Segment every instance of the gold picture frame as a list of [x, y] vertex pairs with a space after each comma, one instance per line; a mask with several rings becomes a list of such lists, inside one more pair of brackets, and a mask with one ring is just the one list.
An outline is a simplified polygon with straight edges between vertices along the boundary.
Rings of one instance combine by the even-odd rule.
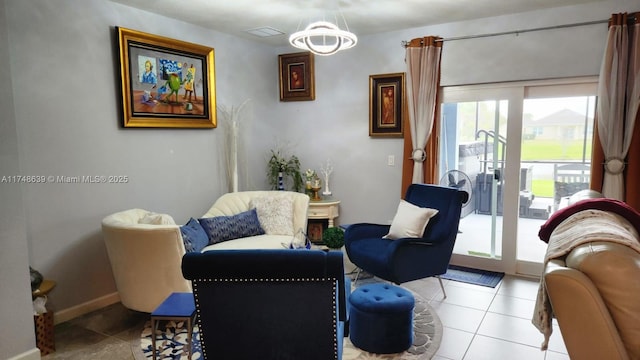
[[214, 60], [214, 49], [209, 47], [120, 27], [116, 27], [119, 53], [122, 102], [123, 127], [180, 128], [213, 128], [217, 127]]
[[282, 54], [278, 56], [279, 64], [280, 101], [310, 101], [315, 100], [315, 84], [314, 55], [309, 52], [302, 52], [298, 53]]
[[391, 73], [389, 74], [370, 75], [369, 80], [369, 107], [370, 111], [369, 130], [369, 136], [374, 137], [403, 137], [403, 126], [405, 102], [405, 73]]

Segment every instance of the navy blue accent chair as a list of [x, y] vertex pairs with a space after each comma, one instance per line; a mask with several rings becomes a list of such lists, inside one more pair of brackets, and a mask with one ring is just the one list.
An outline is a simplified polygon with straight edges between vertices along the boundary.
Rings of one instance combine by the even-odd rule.
[[182, 270], [184, 278], [191, 280], [204, 358], [246, 360], [264, 359], [317, 360], [342, 359], [343, 338], [348, 328], [346, 308], [350, 291], [350, 281], [345, 280], [342, 251], [283, 250], [217, 250], [200, 253], [186, 253], [182, 261]]
[[398, 284], [428, 277], [437, 276], [444, 294], [444, 288], [438, 275], [446, 273], [449, 264], [458, 230], [462, 205], [468, 197], [467, 193], [454, 188], [427, 184], [411, 184], [407, 190], [405, 200], [417, 206], [435, 209], [439, 211], [435, 216], [431, 218], [422, 237], [418, 238], [387, 239], [383, 238], [389, 231], [390, 225], [363, 223], [353, 224], [348, 227], [344, 234], [345, 246], [349, 259], [360, 269], [377, 277]]

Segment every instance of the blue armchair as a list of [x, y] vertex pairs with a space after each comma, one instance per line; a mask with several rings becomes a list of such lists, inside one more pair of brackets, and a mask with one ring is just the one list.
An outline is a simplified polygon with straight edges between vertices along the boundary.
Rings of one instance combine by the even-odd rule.
[[341, 359], [343, 339], [347, 326], [347, 299], [350, 289], [350, 281], [344, 277], [342, 252], [314, 250], [283, 250], [220, 250], [186, 254], [183, 258], [182, 265], [183, 276], [192, 282], [201, 342], [204, 358], [248, 360], [261, 359], [303, 359], [314, 360]]
[[[430, 219], [428, 225], [421, 238], [408, 238], [392, 239], [382, 238], [390, 231], [390, 225], [362, 223], [350, 225], [346, 230], [344, 235], [346, 251], [350, 260], [361, 269], [377, 277], [399, 284], [418, 279], [440, 275], [446, 272], [452, 254], [460, 220], [462, 203], [467, 199], [468, 194], [455, 188], [424, 184], [411, 184], [407, 190], [405, 200], [414, 205], [424, 208], [438, 209], [438, 213]], [[438, 276], [443, 291], [442, 282]]]

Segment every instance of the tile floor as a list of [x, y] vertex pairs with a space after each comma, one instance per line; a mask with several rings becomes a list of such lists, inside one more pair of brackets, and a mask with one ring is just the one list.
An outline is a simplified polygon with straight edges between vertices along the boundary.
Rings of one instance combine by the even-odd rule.
[[442, 322], [444, 329], [442, 344], [433, 360], [495, 360], [508, 359], [531, 360], [569, 360], [558, 326], [554, 319], [554, 331], [550, 340], [548, 351], [541, 351], [540, 347], [543, 337], [531, 322], [538, 286], [538, 280], [508, 275], [494, 288], [473, 285], [452, 281], [443, 280], [448, 297], [444, 298], [437, 279], [433, 278], [403, 284], [430, 301], [430, 305], [435, 309]]
[[44, 360], [61, 359], [68, 360], [134, 360], [130, 345], [131, 340], [139, 339], [145, 322], [149, 319], [149, 314], [131, 311], [123, 307], [120, 302], [102, 309], [57, 325], [55, 329], [55, 340], [56, 352], [41, 357]]
[[[428, 300], [437, 312], [444, 326], [443, 340], [434, 360], [498, 360], [505, 359], [534, 360], [569, 360], [559, 329], [556, 325], [547, 351], [540, 351], [539, 346], [543, 338], [530, 321], [533, 310], [538, 284], [537, 280], [506, 275], [496, 289], [443, 280], [448, 297], [444, 300], [437, 279], [432, 278], [403, 284]], [[60, 359], [133, 360], [129, 342], [138, 338], [148, 314], [129, 311], [118, 303], [95, 312], [58, 325], [55, 330], [56, 342], [56, 352], [42, 357], [43, 360]]]

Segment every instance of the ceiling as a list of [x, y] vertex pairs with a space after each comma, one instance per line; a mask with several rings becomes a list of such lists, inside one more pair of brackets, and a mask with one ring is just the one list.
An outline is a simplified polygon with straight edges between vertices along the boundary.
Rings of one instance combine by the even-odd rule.
[[[186, 2], [178, 0], [111, 0], [116, 2], [233, 35], [262, 42], [274, 46], [284, 46], [288, 44], [288, 38], [290, 34], [305, 27], [308, 22], [324, 19], [336, 23], [343, 29], [342, 12], [350, 31], [359, 36], [424, 26], [558, 7], [597, 2], [603, 0], [190, 0]], [[246, 30], [268, 27], [278, 30], [284, 34], [267, 37], [257, 37]]]

